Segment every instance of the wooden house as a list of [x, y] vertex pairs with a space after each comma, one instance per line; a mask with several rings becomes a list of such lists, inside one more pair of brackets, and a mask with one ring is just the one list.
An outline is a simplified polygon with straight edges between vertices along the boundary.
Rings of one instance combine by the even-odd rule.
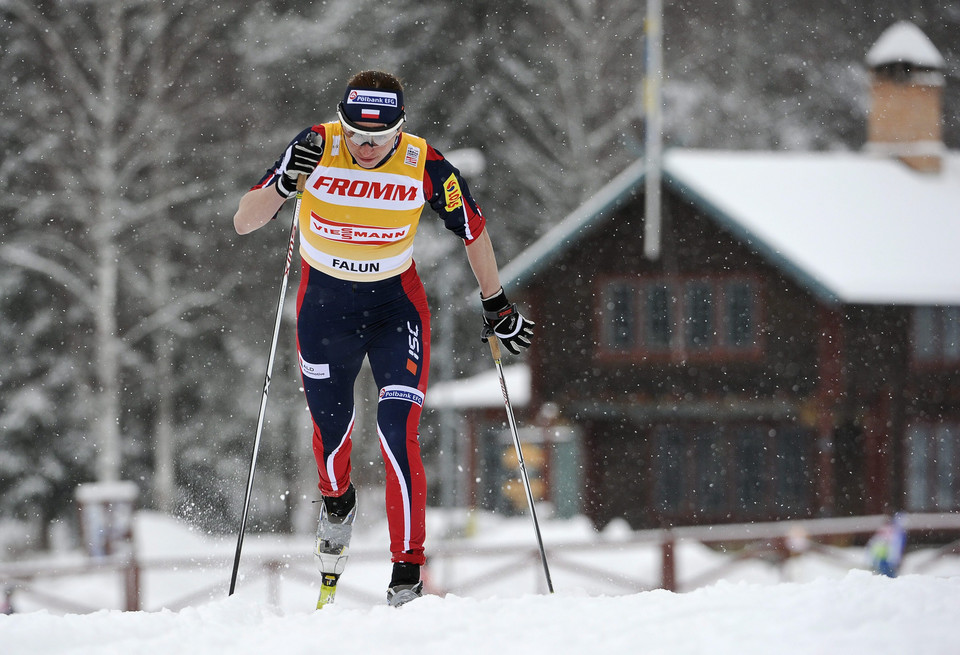
[[[564, 475], [575, 475], [579, 509], [601, 526], [621, 516], [634, 528], [891, 512], [960, 510], [960, 152], [947, 151], [940, 138], [943, 59], [925, 36], [910, 24], [894, 25], [868, 54], [873, 96], [866, 148], [858, 152], [747, 152], [674, 149], [664, 153], [659, 257], [644, 256], [644, 161], [637, 161], [502, 270], [504, 285], [527, 306], [540, 329], [526, 361], [531, 373], [526, 419], [533, 426], [543, 406], [560, 410], [548, 423], [572, 429], [578, 445]], [[477, 453], [502, 430], [495, 415], [475, 413]]]

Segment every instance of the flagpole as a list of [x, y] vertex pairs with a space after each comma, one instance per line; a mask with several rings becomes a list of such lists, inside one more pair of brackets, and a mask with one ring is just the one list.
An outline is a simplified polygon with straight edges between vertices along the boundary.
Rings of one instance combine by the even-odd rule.
[[646, 33], [646, 63], [644, 100], [645, 106], [645, 157], [646, 161], [645, 184], [644, 255], [651, 260], [657, 260], [660, 254], [661, 230], [661, 187], [662, 141], [661, 86], [663, 77], [662, 62], [662, 0], [647, 0]]

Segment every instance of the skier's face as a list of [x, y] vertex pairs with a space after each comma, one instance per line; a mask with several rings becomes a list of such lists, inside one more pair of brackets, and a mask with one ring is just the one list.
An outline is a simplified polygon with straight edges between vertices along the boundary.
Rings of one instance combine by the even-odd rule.
[[[344, 125], [344, 141], [348, 150], [358, 165], [366, 169], [374, 168], [388, 155], [394, 146], [402, 130], [398, 127], [391, 137], [386, 139], [380, 138], [368, 138], [353, 132]], [[357, 123], [357, 127], [368, 127], [373, 130], [384, 126], [379, 123]], [[358, 140], [362, 142], [358, 145]]]

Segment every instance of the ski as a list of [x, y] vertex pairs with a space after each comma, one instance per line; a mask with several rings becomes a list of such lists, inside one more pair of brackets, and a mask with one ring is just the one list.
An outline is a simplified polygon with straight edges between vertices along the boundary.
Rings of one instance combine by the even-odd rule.
[[[326, 605], [334, 602], [336, 586], [348, 560], [348, 551], [357, 510], [355, 491], [351, 483], [343, 500], [324, 499], [321, 505], [315, 553], [318, 568], [321, 574], [321, 588], [317, 603], [317, 610], [321, 609]], [[341, 508], [346, 514], [329, 513], [328, 502], [337, 502], [350, 505]]]
[[321, 609], [325, 606], [334, 602], [337, 584], [340, 574], [324, 573], [322, 576], [321, 588], [316, 607], [317, 611]]

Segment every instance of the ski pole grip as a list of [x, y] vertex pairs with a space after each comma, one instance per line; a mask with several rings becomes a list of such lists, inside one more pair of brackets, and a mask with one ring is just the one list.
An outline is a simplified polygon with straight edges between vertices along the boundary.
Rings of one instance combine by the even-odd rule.
[[499, 361], [501, 357], [499, 342], [495, 335], [491, 335], [488, 337], [488, 341], [492, 355], [492, 356], [495, 361]]
[[[297, 178], [297, 185], [296, 189], [299, 195], [304, 191], [307, 178], [306, 174], [300, 173]], [[312, 131], [306, 135], [305, 140], [308, 143], [312, 145], [316, 142], [317, 133]]]

